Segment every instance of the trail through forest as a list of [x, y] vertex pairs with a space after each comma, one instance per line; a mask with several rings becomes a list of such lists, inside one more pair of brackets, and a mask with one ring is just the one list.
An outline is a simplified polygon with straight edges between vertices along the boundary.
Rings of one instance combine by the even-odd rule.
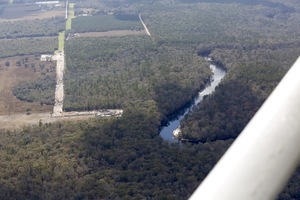
[[151, 35], [146, 25], [142, 19], [141, 16], [141, 12], [139, 15], [139, 18], [144, 27], [145, 30], [148, 35], [151, 36]]

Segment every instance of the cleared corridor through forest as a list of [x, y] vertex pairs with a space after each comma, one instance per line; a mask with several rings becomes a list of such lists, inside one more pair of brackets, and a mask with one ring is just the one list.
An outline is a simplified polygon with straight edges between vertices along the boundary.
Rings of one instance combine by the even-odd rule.
[[64, 56], [64, 52], [62, 50], [54, 55], [54, 60], [57, 60], [56, 75], [56, 80], [55, 99], [55, 103], [53, 108], [53, 112], [52, 116], [61, 116], [63, 111], [64, 90], [63, 78], [65, 62]]
[[151, 35], [146, 25], [142, 19], [141, 16], [141, 12], [139, 15], [139, 18], [142, 24], [143, 25], [146, 32], [150, 37]]

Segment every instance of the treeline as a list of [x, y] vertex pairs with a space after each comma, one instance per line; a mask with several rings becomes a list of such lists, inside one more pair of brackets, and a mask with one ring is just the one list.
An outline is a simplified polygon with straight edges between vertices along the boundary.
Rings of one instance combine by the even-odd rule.
[[22, 37], [36, 37], [53, 36], [57, 36], [59, 32], [64, 30], [65, 21], [65, 17], [51, 17], [53, 18], [45, 19], [25, 20], [10, 22], [12, 21], [8, 21], [0, 22], [0, 39], [6, 38], [7, 39]]
[[0, 58], [2, 58], [14, 56], [31, 55], [47, 53], [53, 53], [56, 48], [57, 50], [58, 46], [58, 37], [48, 37], [44, 38], [28, 38], [6, 39], [0, 40]]
[[279, 2], [275, 2], [271, 0], [251, 0], [253, 1], [245, 0], [179, 0], [179, 2], [186, 3], [223, 3], [221, 4], [228, 3], [237, 3], [241, 4], [254, 6], [261, 5], [266, 6], [272, 8], [280, 9], [283, 12], [293, 12], [296, 10], [292, 7], [291, 7]]
[[55, 89], [56, 81], [55, 76], [48, 76], [48, 75], [41, 79], [33, 82], [25, 83], [20, 84], [15, 87], [14, 87], [12, 91], [14, 96], [21, 100], [29, 102], [40, 102], [41, 105], [45, 104], [50, 105], [54, 105]]
[[26, 127], [19, 131], [0, 131], [0, 164], [0, 177], [1, 199], [146, 199], [187, 199], [210, 170], [232, 141], [221, 141], [199, 145], [190, 145], [179, 147], [179, 144], [169, 144], [161, 139], [158, 135], [159, 122], [154, 102], [148, 101], [144, 102], [135, 102], [125, 108], [124, 117], [117, 119], [102, 119], [72, 123], [58, 123], [52, 124], [40, 122], [40, 124], [32, 127]]
[[[103, 15], [88, 16], [80, 17], [82, 16], [76, 17], [76, 18], [72, 20], [72, 30], [75, 32], [100, 32], [114, 30], [142, 30], [143, 28], [142, 24], [139, 22], [137, 15], [134, 17], [130, 17], [123, 15], [113, 16], [115, 15], [107, 15], [101, 14]], [[125, 18], [126, 16], [126, 20], [124, 20]]]
[[[300, 25], [296, 22], [299, 16], [299, 12], [288, 13], [280, 11], [276, 8], [265, 5], [258, 6], [256, 5], [238, 4], [230, 3], [226, 4], [220, 3], [193, 3], [189, 4], [171, 3], [167, 5], [155, 1], [152, 5], [148, 5], [140, 8], [145, 22], [147, 24], [152, 36], [159, 40], [160, 38], [164, 43], [168, 42], [172, 44], [183, 43], [191, 45], [217, 45], [248, 46], [266, 45], [270, 43], [281, 42], [298, 42], [300, 37], [296, 34], [299, 30]], [[283, 1], [281, 3], [285, 5], [287, 3]], [[287, 38], [287, 35], [292, 36]]]
[[170, 114], [188, 102], [207, 81], [210, 71], [207, 63], [197, 55], [195, 51], [184, 47], [181, 49], [163, 45], [157, 44], [147, 37], [129, 36], [128, 37], [108, 38], [85, 38], [67, 41], [66, 46], [66, 56], [67, 70], [65, 74], [65, 95], [64, 108], [67, 110], [87, 110], [103, 108], [118, 108], [123, 107], [124, 103], [137, 100], [155, 100], [158, 104], [161, 113], [164, 115]]

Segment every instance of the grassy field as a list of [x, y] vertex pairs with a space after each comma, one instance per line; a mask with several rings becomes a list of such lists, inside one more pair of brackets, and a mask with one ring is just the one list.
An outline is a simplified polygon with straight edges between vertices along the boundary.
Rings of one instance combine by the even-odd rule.
[[63, 51], [64, 49], [65, 36], [65, 32], [64, 31], [59, 33], [59, 37], [58, 42], [59, 40], [59, 46], [58, 44], [59, 48], [57, 49]]
[[69, 6], [69, 17], [71, 18], [75, 18], [75, 14], [74, 9], [75, 4], [74, 3], [70, 3]]
[[69, 7], [68, 18], [66, 22], [66, 30], [70, 30], [72, 26], [72, 19], [75, 18], [74, 7], [75, 4], [71, 3], [70, 2]]

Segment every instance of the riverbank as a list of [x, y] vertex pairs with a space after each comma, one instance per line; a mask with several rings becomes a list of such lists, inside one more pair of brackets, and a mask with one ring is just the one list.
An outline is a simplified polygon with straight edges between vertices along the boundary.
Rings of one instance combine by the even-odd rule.
[[[177, 115], [173, 115], [171, 119], [172, 120], [169, 120], [166, 126], [163, 126], [160, 132], [161, 137], [168, 141], [173, 142], [177, 141], [178, 140], [183, 140], [185, 139], [181, 137], [180, 122], [184, 117], [186, 115], [193, 110], [193, 108], [199, 104], [202, 100], [204, 96], [208, 95], [214, 92], [215, 89], [219, 84], [223, 78], [226, 74], [226, 70], [221, 67], [218, 66], [213, 64], [214, 62], [207, 57], [206, 60], [211, 63], [210, 68], [213, 74], [211, 78], [210, 77], [210, 82], [204, 89], [200, 90], [194, 99], [192, 99], [191, 103], [188, 104], [183, 107], [176, 112]], [[176, 137], [174, 137], [174, 133], [175, 133]]]

